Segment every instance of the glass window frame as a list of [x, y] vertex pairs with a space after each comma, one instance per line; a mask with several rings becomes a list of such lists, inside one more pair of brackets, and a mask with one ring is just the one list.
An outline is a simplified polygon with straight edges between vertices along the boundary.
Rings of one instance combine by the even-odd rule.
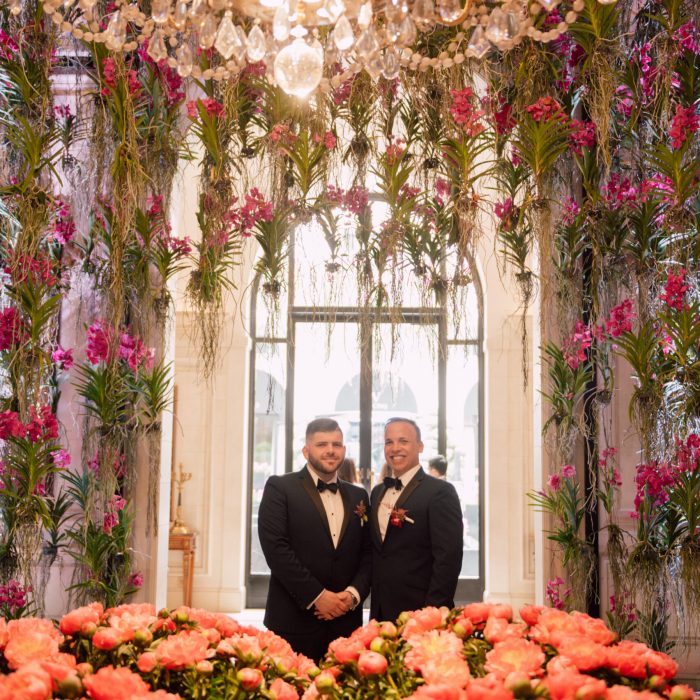
[[[293, 471], [295, 462], [293, 438], [294, 420], [294, 391], [295, 331], [297, 323], [357, 323], [361, 326], [360, 445], [359, 465], [371, 464], [371, 401], [373, 324], [378, 323], [397, 323], [438, 324], [438, 452], [445, 455], [447, 444], [447, 359], [449, 346], [475, 346], [478, 363], [478, 456], [477, 460], [479, 524], [479, 576], [459, 579], [455, 603], [460, 604], [482, 600], [485, 587], [485, 552], [484, 417], [483, 295], [479, 280], [474, 274], [478, 313], [476, 338], [448, 339], [448, 305], [429, 307], [407, 307], [380, 309], [344, 306], [323, 307], [294, 305], [294, 246], [290, 245], [288, 268], [287, 308], [279, 311], [286, 314], [285, 334], [278, 336], [257, 335], [257, 304], [260, 292], [261, 278], [257, 274], [251, 286], [249, 386], [246, 533], [246, 605], [250, 608], [265, 607], [269, 575], [251, 574], [251, 518], [253, 493], [256, 349], [259, 343], [284, 345], [286, 349], [285, 432], [285, 473]], [[366, 482], [366, 474], [361, 474], [362, 480]]]

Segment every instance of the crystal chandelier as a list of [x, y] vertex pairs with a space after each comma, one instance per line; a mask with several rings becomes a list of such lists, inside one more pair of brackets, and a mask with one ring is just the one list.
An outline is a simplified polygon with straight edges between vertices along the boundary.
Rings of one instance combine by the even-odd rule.
[[[71, 33], [77, 40], [103, 42], [112, 51], [132, 52], [147, 42], [147, 52], [154, 61], [165, 60], [184, 77], [224, 80], [236, 74], [248, 63], [265, 63], [268, 78], [289, 94], [304, 98], [318, 88], [327, 92], [364, 69], [373, 77], [396, 78], [401, 70], [423, 71], [445, 69], [462, 63], [468, 58], [483, 58], [491, 49], [508, 50], [527, 37], [547, 43], [561, 35], [583, 10], [585, 0], [465, 0], [412, 0], [216, 0], [117, 0], [106, 13], [98, 0], [42, 0], [44, 9], [62, 31]], [[197, 50], [213, 51], [210, 67], [202, 69], [195, 57]], [[557, 17], [554, 24], [542, 21], [544, 16]], [[22, 0], [9, 0], [17, 12]], [[597, 0], [608, 5], [616, 0]], [[436, 51], [437, 40], [443, 42]]]

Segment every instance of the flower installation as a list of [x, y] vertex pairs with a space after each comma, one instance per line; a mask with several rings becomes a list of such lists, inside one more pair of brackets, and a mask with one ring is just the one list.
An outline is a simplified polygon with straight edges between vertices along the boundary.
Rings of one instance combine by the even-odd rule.
[[95, 700], [123, 700], [137, 698], [266, 698], [270, 700], [293, 700], [297, 698], [430, 698], [446, 700], [497, 698], [507, 699], [540, 697], [550, 700], [584, 697], [593, 699], [690, 700], [694, 694], [690, 687], [674, 683], [678, 663], [666, 655], [637, 642], [622, 641], [601, 621], [585, 614], [525, 605], [516, 621], [509, 605], [477, 603], [453, 610], [432, 608], [403, 613], [395, 623], [371, 621], [347, 637], [332, 642], [320, 666], [293, 651], [287, 642], [272, 633], [241, 625], [229, 616], [186, 607], [159, 611], [147, 604], [129, 604], [107, 609], [94, 602], [65, 614], [57, 624], [42, 618], [0, 619], [0, 698], [37, 700], [86, 697]]
[[[1, 399], [0, 586], [16, 581], [28, 595], [27, 610], [43, 607], [44, 583], [56, 559], [65, 554], [79, 565], [73, 596], [116, 606], [135, 590], [140, 573], [129, 557], [135, 516], [153, 531], [154, 507], [133, 513], [134, 483], [147, 488], [149, 504], [157, 503], [161, 416], [169, 405], [171, 373], [161, 359], [175, 279], [186, 287], [206, 377], [212, 378], [221, 358], [223, 313], [250, 260], [272, 325], [289, 284], [295, 239], [305, 225], [319, 228], [326, 243], [323, 273], [337, 290], [351, 275], [360, 307], [368, 314], [401, 306], [399, 282], [410, 281], [427, 306], [450, 304], [458, 316], [479, 273], [475, 262], [484, 243], [496, 249], [521, 301], [524, 382], [535, 350], [543, 358], [544, 443], [550, 468], [531, 503], [541, 510], [558, 562], [550, 597], [563, 607], [590, 608], [599, 599], [600, 549], [608, 548], [616, 630], [637, 634], [657, 650], [669, 649], [668, 627], [684, 611], [700, 611], [696, 436], [700, 433], [698, 179], [700, 164], [700, 30], [693, 0], [466, 3], [390, 3], [380, 14], [332, 1], [315, 8], [329, 21], [309, 27], [284, 4], [272, 9], [272, 24], [204, 3], [152, 3], [147, 16], [139, 4], [13, 0], [0, 8], [0, 257], [3, 262], [0, 361], [6, 382]], [[173, 232], [169, 217], [173, 180], [183, 159], [198, 170], [197, 230]], [[294, 99], [275, 76], [277, 57], [300, 41], [313, 68], [309, 100]], [[628, 413], [639, 448], [639, 466], [620, 459], [622, 445], [609, 442], [614, 417]], [[91, 303], [81, 308], [79, 337], [66, 342], [63, 316], [78, 289]], [[83, 420], [77, 443], [69, 445], [59, 423], [62, 410]], [[538, 297], [542, 348], [530, 348], [528, 313]], [[57, 100], [52, 85], [68, 68], [77, 79]], [[81, 406], [66, 406], [61, 389], [68, 383], [79, 392]], [[634, 513], [620, 511], [620, 490], [636, 494]], [[192, 46], [177, 39], [185, 29], [198, 35]], [[264, 43], [271, 25], [277, 43]]]

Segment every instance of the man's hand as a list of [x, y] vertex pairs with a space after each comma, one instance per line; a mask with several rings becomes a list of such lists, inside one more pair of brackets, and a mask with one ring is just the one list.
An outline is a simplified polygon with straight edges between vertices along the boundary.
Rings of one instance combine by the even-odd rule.
[[351, 594], [347, 591], [336, 593], [329, 591], [324, 591], [315, 602], [315, 616], [320, 619], [325, 620], [330, 620], [345, 614], [353, 606], [353, 599]]

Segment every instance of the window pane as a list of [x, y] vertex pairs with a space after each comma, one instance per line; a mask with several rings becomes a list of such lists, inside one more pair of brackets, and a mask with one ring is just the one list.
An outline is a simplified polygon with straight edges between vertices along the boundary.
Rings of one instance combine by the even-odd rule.
[[337, 420], [344, 434], [348, 457], [357, 461], [359, 457], [359, 430], [360, 410], [359, 397], [360, 355], [357, 323], [308, 323], [296, 322], [295, 327], [295, 339], [293, 465], [296, 470], [305, 463], [301, 453], [307, 424], [316, 417], [331, 417]]
[[454, 484], [460, 497], [464, 518], [464, 551], [461, 577], [479, 577], [479, 406], [479, 362], [476, 345], [452, 346], [448, 350], [447, 375], [447, 458], [448, 464], [447, 479]]
[[448, 330], [448, 339], [456, 340], [478, 339], [478, 329], [479, 314], [477, 293], [474, 284], [469, 284], [458, 288], [451, 294], [447, 304]]
[[256, 346], [256, 364], [254, 394], [252, 494], [251, 511], [251, 560], [250, 573], [255, 574], [268, 574], [269, 570], [265, 561], [260, 545], [257, 528], [259, 506], [265, 483], [269, 476], [284, 473], [285, 435], [286, 345], [259, 343]]
[[423, 463], [437, 454], [438, 433], [437, 327], [433, 324], [425, 325], [404, 323], [392, 325], [384, 322], [378, 328], [373, 374], [372, 397], [372, 458], [373, 484], [378, 482], [384, 461], [384, 424], [389, 417], [402, 416], [415, 420], [421, 429], [424, 444]]

